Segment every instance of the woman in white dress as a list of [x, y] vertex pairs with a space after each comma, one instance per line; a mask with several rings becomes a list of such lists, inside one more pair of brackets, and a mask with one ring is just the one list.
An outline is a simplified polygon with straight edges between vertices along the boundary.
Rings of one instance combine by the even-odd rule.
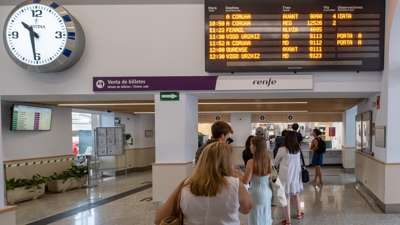
[[291, 225], [290, 202], [290, 196], [295, 196], [296, 205], [297, 213], [297, 218], [300, 219], [304, 217], [304, 213], [300, 211], [300, 201], [299, 194], [303, 189], [303, 185], [301, 179], [300, 146], [297, 140], [296, 135], [293, 131], [288, 131], [285, 136], [282, 147], [279, 149], [274, 162], [275, 166], [279, 164], [279, 177], [285, 189], [285, 193], [287, 198], [287, 206], [284, 207], [285, 216], [286, 220], [282, 221], [283, 225]]
[[[204, 149], [194, 170], [191, 176], [186, 180], [181, 192], [180, 205], [184, 216], [183, 225], [210, 225], [214, 224], [225, 225], [240, 225], [239, 216], [239, 211], [243, 214], [248, 214], [253, 207], [253, 203], [251, 198], [244, 186], [239, 180], [236, 173], [233, 168], [233, 150], [231, 146], [225, 143], [219, 142], [215, 142], [210, 144]], [[163, 218], [173, 214], [174, 201], [180, 190], [178, 186], [163, 205], [157, 210], [154, 223], [159, 225]]]

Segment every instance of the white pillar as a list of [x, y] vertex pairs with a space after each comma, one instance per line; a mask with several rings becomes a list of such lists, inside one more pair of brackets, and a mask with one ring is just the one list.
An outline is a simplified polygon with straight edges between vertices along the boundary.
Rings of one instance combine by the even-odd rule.
[[[15, 225], [16, 223], [16, 210], [19, 208], [16, 206], [7, 206], [6, 199], [4, 195], [5, 191], [5, 182], [3, 157], [2, 140], [2, 129], [0, 129], [0, 160], [1, 164], [0, 169], [0, 218], [1, 224], [6, 224]], [[2, 118], [1, 115], [1, 103], [0, 106], [0, 118]], [[2, 120], [0, 120], [0, 127], [2, 127]]]
[[356, 130], [355, 125], [355, 117], [357, 114], [357, 106], [345, 111], [345, 121], [346, 119], [345, 126], [345, 139], [344, 146], [347, 147], [355, 147], [355, 134]]
[[397, 0], [386, 0], [386, 14], [385, 59], [385, 67], [382, 73], [381, 92], [378, 94], [369, 98], [368, 105], [377, 100], [378, 95], [380, 96], [380, 109], [367, 106], [361, 107], [368, 104], [359, 104], [358, 112], [361, 113], [370, 110], [372, 111], [372, 119], [376, 127], [386, 126], [386, 147], [375, 145], [375, 137], [372, 137], [372, 150], [374, 153], [374, 157], [357, 152], [355, 159], [356, 164], [355, 169], [355, 173], [358, 183], [367, 190], [370, 195], [381, 209], [386, 213], [400, 213], [400, 196], [397, 191], [400, 183], [397, 178], [400, 171], [400, 153], [398, 145], [399, 141], [399, 131], [400, 122], [398, 118], [398, 113], [400, 110], [399, 98], [400, 90], [400, 78], [399, 74], [400, 68], [400, 54], [398, 50], [400, 47], [400, 31], [398, 28], [400, 25], [400, 6]]
[[[3, 158], [2, 139], [2, 129], [0, 129], [0, 160], [1, 164], [0, 169], [0, 209], [2, 209], [5, 205], [5, 197], [4, 195], [5, 191], [4, 187], [5, 187], [4, 167]], [[1, 103], [0, 106], [0, 118], [2, 118], [1, 115]], [[2, 127], [2, 120], [0, 120], [0, 127]]]
[[188, 94], [180, 93], [179, 101], [160, 101], [160, 94], [155, 94], [155, 137], [156, 161], [153, 165], [153, 200], [157, 202], [161, 202], [166, 200], [175, 188], [182, 180], [190, 175], [192, 171], [192, 161], [194, 158], [198, 142], [198, 98]]
[[252, 115], [250, 114], [232, 114], [231, 117], [231, 126], [234, 132], [231, 137], [234, 141], [231, 145], [233, 147], [234, 151], [234, 165], [244, 165], [244, 162], [242, 158], [242, 152], [244, 149], [245, 143], [249, 135], [251, 135], [252, 127]]
[[355, 136], [356, 131], [355, 124], [355, 117], [357, 114], [357, 106], [354, 107], [345, 111], [343, 115], [344, 115], [344, 121], [343, 125], [344, 127], [343, 131], [344, 130], [343, 134], [344, 138], [342, 150], [342, 164], [346, 172], [354, 172], [355, 164]]

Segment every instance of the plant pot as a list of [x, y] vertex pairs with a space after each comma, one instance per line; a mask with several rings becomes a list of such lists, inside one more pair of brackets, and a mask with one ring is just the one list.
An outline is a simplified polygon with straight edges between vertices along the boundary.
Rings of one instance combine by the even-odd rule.
[[63, 180], [53, 180], [47, 183], [48, 189], [51, 192], [64, 192], [71, 189], [80, 188], [86, 184], [86, 176], [85, 176], [81, 178], [76, 178], [74, 177], [68, 178], [64, 183]]
[[13, 190], [11, 190], [7, 191], [7, 201], [9, 204], [13, 204], [16, 202], [18, 202], [32, 199], [36, 199], [42, 195], [44, 194], [45, 187], [45, 183], [44, 183], [37, 185], [42, 188], [41, 189], [37, 189], [37, 187], [34, 187], [30, 189], [25, 189], [25, 187], [16, 188]]
[[86, 183], [86, 180], [87, 176], [85, 176], [81, 178], [68, 178], [68, 179], [70, 183], [70, 188], [69, 186], [68, 190], [70, 189], [79, 188], [83, 187]]
[[62, 180], [53, 180], [49, 182], [46, 183], [47, 187], [48, 185], [48, 190], [51, 192], [64, 192], [69, 188], [70, 184], [70, 182], [68, 178], [65, 182]]

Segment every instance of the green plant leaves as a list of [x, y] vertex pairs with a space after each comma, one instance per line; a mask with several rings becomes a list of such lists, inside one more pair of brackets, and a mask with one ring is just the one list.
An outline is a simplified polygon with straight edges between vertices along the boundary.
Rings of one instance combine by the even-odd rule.
[[22, 178], [17, 179], [13, 178], [7, 181], [6, 182], [6, 191], [13, 190], [16, 188], [23, 187], [26, 189], [33, 189], [30, 191], [34, 191], [33, 188], [39, 189], [43, 189], [38, 185], [44, 183], [50, 179], [48, 177], [44, 177], [38, 174], [34, 175], [33, 175], [31, 179], [20, 179]]
[[71, 163], [71, 168], [68, 169], [64, 171], [60, 174], [58, 174], [54, 172], [54, 174], [50, 176], [50, 180], [63, 180], [63, 184], [64, 183], [66, 182], [68, 178], [74, 178], [79, 179], [83, 177], [88, 174], [88, 167], [86, 166], [79, 166], [72, 164]]
[[86, 166], [78, 166], [74, 164], [71, 164], [71, 168], [68, 169], [64, 171], [60, 174], [58, 174], [55, 172], [49, 177], [45, 177], [38, 174], [33, 175], [31, 179], [23, 179], [19, 178], [19, 179], [12, 178], [7, 181], [6, 182], [6, 191], [13, 190], [16, 188], [22, 187], [33, 192], [37, 189], [43, 189], [38, 185], [48, 181], [55, 180], [63, 180], [63, 184], [64, 183], [66, 182], [68, 178], [72, 178], [73, 177], [77, 179], [79, 179], [87, 175], [88, 173], [88, 167]]

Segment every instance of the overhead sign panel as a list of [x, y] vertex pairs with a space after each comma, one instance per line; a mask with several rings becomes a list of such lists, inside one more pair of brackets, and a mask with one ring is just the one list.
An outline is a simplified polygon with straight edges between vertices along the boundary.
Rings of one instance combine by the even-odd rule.
[[[218, 90], [225, 91], [230, 90], [234, 91], [245, 90], [288, 90], [313, 89], [313, 75], [265, 75], [263, 76], [218, 76], [168, 77], [93, 77], [93, 91], [97, 92], [128, 91], [188, 91], [211, 90]], [[168, 96], [176, 95], [179, 99], [179, 92], [169, 92]], [[139, 82], [142, 84], [134, 84]]]
[[270, 1], [260, 0], [205, 0], [205, 72], [254, 72], [277, 71], [329, 71], [336, 70], [359, 71], [378, 71], [383, 70], [384, 60], [385, 7], [385, 0], [309, 0], [305, 1], [291, 0]]

